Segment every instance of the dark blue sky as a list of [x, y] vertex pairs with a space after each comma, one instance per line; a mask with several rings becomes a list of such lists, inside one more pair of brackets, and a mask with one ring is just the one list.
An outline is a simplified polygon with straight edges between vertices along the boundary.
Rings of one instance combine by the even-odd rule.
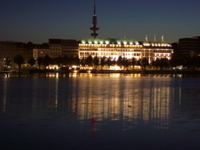
[[[100, 27], [98, 38], [123, 38], [140, 40], [144, 40], [146, 35], [148, 35], [149, 40], [153, 40], [155, 34], [159, 42], [161, 36], [164, 35], [166, 42], [176, 42], [179, 38], [196, 36], [200, 35], [200, 0], [125, 0], [96, 0], [98, 21], [98, 27]], [[47, 42], [49, 38], [76, 39], [78, 40], [91, 37], [89, 28], [92, 22], [93, 8], [93, 0], [8, 0], [0, 3], [0, 17], [1, 21], [0, 26], [0, 40], [16, 41], [25, 42], [31, 41], [35, 43], [40, 43]]]

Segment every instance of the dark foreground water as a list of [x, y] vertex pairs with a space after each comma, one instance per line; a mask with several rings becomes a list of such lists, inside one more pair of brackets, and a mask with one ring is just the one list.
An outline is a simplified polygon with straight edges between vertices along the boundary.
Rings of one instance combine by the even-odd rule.
[[180, 75], [149, 75], [129, 74], [125, 75], [121, 74], [71, 74], [67, 75], [51, 74], [44, 75], [0, 77], [0, 150], [43, 150], [47, 149], [84, 150], [103, 150], [120, 149], [125, 150], [134, 149], [138, 150], [147, 149], [163, 150], [164, 149], [200, 149], [200, 78], [196, 77], [183, 77]]

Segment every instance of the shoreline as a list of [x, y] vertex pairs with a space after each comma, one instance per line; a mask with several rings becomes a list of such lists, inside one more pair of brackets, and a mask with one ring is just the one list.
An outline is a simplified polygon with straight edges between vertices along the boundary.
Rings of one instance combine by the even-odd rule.
[[113, 73], [130, 74], [195, 74], [200, 75], [200, 71], [198, 70], [76, 70], [66, 71], [44, 70], [22, 70], [18, 72], [15, 72], [1, 71], [0, 74], [27, 74], [42, 73], [40, 74], [47, 73], [58, 73], [62, 74], [77, 73], [92, 73], [96, 74], [101, 73], [99, 74], [109, 73]]

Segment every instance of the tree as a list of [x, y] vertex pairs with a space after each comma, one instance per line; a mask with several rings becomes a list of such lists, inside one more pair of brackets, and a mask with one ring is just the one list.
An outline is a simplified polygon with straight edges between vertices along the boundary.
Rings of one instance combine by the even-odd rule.
[[137, 62], [135, 58], [133, 57], [131, 60], [131, 65], [134, 65], [132, 66], [136, 65]]
[[93, 64], [95, 67], [96, 69], [99, 64], [99, 59], [96, 55], [93, 59]]
[[69, 57], [66, 55], [65, 55], [61, 57], [61, 61], [63, 65], [67, 65], [68, 67], [69, 63]]
[[38, 57], [37, 59], [37, 63], [39, 67], [40, 70], [41, 66], [43, 58], [42, 57]]
[[46, 54], [42, 61], [42, 63], [45, 67], [45, 70], [46, 68], [51, 62], [51, 58], [47, 55]]
[[155, 59], [157, 60], [153, 60], [151, 63], [151, 65], [157, 69], [159, 66], [159, 59]]
[[91, 66], [92, 66], [93, 59], [91, 55], [90, 55], [86, 58], [85, 63], [86, 65]]
[[165, 68], [169, 67], [169, 60], [166, 58], [161, 58], [159, 64], [161, 71], [163, 68], [167, 69]]
[[74, 65], [74, 57], [72, 55], [68, 55], [68, 59], [67, 57], [68, 61], [68, 65], [70, 66]]
[[117, 65], [117, 61], [115, 57], [112, 61], [112, 65]]
[[125, 66], [123, 67], [127, 69], [130, 64], [128, 59], [127, 58], [123, 58], [122, 61], [122, 65]]
[[53, 59], [53, 64], [60, 66], [62, 63], [62, 57], [59, 56]]
[[73, 61], [74, 65], [75, 65], [79, 66], [80, 64], [80, 60], [78, 56], [72, 58], [75, 59]]
[[19, 69], [21, 69], [21, 66], [24, 62], [24, 57], [20, 55], [16, 55], [14, 58], [14, 63], [16, 63], [17, 64]]
[[28, 60], [28, 65], [29, 63], [32, 67], [35, 63], [37, 61], [32, 57], [31, 56]]
[[85, 66], [85, 60], [87, 59], [83, 58], [80, 60], [80, 64], [83, 66]]
[[105, 66], [106, 62], [106, 57], [105, 56], [100, 59], [100, 64], [102, 68]]
[[170, 63], [170, 61], [166, 58], [160, 58], [162, 59], [157, 59], [153, 61], [152, 61], [151, 65], [155, 67], [157, 69], [159, 66], [161, 71], [163, 68], [165, 69], [169, 67]]
[[108, 60], [104, 61], [106, 62], [104, 63], [110, 67], [112, 65], [112, 61], [110, 57], [106, 59]]
[[143, 70], [149, 65], [148, 59], [145, 57], [143, 58], [142, 58], [140, 62]]
[[123, 64], [123, 60], [122, 56], [119, 56], [117, 61], [117, 65], [120, 66], [120, 69]]

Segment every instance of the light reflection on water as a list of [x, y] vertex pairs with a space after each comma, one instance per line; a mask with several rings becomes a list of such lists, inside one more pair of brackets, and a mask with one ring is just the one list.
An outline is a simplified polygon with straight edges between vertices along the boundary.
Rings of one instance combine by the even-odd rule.
[[83, 85], [79, 87], [78, 91], [79, 91], [78, 95], [80, 95], [78, 101], [77, 100], [79, 119], [82, 120], [87, 119], [94, 118], [99, 121], [104, 120], [120, 120], [133, 121], [137, 124], [137, 120], [141, 120], [145, 122], [154, 121], [160, 124], [155, 128], [168, 128], [168, 122], [170, 98], [170, 89], [164, 85], [160, 82], [154, 83], [154, 81], [149, 81], [149, 79], [135, 78], [136, 79], [130, 78], [121, 78], [123, 79], [115, 78], [108, 78], [104, 77], [102, 82], [102, 78], [97, 78], [94, 82], [86, 81]]
[[[30, 134], [30, 129], [37, 128], [36, 131], [46, 133], [41, 137], [52, 136], [47, 131], [51, 130], [54, 137], [59, 137], [58, 133], [68, 133], [75, 132], [74, 140], [82, 135], [89, 133], [92, 138], [96, 138], [100, 142], [99, 147], [105, 139], [109, 140], [114, 137], [116, 133], [120, 134], [119, 139], [123, 144], [127, 142], [124, 138], [130, 137], [136, 140], [138, 134], [142, 135], [143, 139], [141, 143], [142, 144], [150, 140], [148, 136], [159, 139], [162, 134], [157, 131], [165, 131], [164, 136], [168, 138], [176, 138], [181, 135], [184, 140], [190, 136], [197, 136], [200, 132], [200, 91], [199, 78], [184, 77], [169, 75], [152, 75], [130, 74], [45, 74], [41, 75], [15, 77], [13, 76], [6, 78], [0, 78], [1, 87], [0, 88], [0, 124], [1, 130], [10, 131], [21, 130]], [[52, 132], [59, 127], [59, 132]], [[45, 130], [39, 129], [45, 126]], [[10, 134], [5, 133], [8, 138]]]

